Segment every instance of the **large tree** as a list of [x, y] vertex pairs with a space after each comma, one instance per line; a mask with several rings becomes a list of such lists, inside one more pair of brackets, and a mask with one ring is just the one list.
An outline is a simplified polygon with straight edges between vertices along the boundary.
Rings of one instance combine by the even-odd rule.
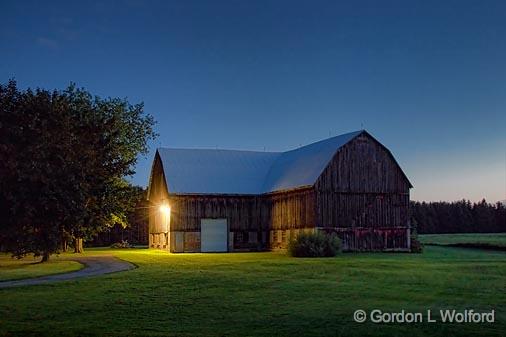
[[124, 221], [134, 191], [124, 178], [133, 174], [138, 155], [147, 153], [147, 142], [156, 136], [153, 130], [154, 121], [151, 116], [144, 113], [142, 104], [132, 105], [125, 99], [102, 99], [72, 85], [64, 91], [30, 90], [20, 91], [13, 80], [6, 85], [0, 85], [0, 192], [0, 244], [17, 256], [33, 253], [47, 260], [50, 254], [58, 251], [66, 240], [73, 240], [77, 252], [82, 251], [82, 240], [87, 239], [114, 223]]

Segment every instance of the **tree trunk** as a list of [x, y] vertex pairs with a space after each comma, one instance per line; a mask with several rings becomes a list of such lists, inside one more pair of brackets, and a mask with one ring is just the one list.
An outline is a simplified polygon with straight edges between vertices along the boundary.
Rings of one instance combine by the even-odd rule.
[[60, 230], [61, 232], [61, 251], [63, 252], [67, 252], [68, 250], [68, 237], [63, 226], [62, 226]]
[[42, 258], [41, 262], [47, 262], [49, 260], [50, 254], [49, 252], [44, 252], [42, 256]]
[[83, 253], [83, 239], [81, 238], [75, 238], [74, 241], [74, 253]]

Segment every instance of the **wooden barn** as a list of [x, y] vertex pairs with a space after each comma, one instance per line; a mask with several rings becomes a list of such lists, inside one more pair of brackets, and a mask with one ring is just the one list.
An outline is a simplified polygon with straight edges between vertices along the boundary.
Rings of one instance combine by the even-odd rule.
[[390, 250], [405, 251], [410, 249], [409, 192], [412, 186], [390, 151], [367, 132], [363, 130], [327, 139], [286, 152], [265, 152], [224, 150], [159, 148], [155, 155], [149, 184], [148, 197], [150, 205], [149, 226], [149, 247], [176, 252], [220, 252], [279, 249], [286, 247], [289, 240], [302, 231], [320, 230], [337, 233], [343, 239], [343, 249], [355, 251], [381, 251]]

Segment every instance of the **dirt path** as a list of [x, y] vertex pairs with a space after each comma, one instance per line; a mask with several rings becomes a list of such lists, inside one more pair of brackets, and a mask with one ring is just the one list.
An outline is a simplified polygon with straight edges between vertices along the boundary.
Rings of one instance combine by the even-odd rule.
[[121, 260], [112, 256], [95, 256], [91, 257], [77, 257], [69, 259], [81, 263], [85, 266], [83, 269], [77, 271], [61, 274], [51, 275], [28, 279], [25, 279], [0, 282], [0, 288], [6, 288], [10, 287], [34, 285], [50, 283], [86, 277], [95, 276], [122, 271], [134, 269], [135, 265], [123, 260]]

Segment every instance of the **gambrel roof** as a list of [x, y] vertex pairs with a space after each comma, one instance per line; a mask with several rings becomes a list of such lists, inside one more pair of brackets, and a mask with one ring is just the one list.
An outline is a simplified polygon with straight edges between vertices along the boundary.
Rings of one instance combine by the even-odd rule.
[[162, 164], [166, 182], [169, 193], [180, 194], [231, 194], [254, 195], [309, 186], [313, 185], [339, 149], [358, 135], [366, 131], [361, 130], [326, 139], [286, 152], [267, 152], [205, 149], [185, 149], [159, 148], [157, 152]]

